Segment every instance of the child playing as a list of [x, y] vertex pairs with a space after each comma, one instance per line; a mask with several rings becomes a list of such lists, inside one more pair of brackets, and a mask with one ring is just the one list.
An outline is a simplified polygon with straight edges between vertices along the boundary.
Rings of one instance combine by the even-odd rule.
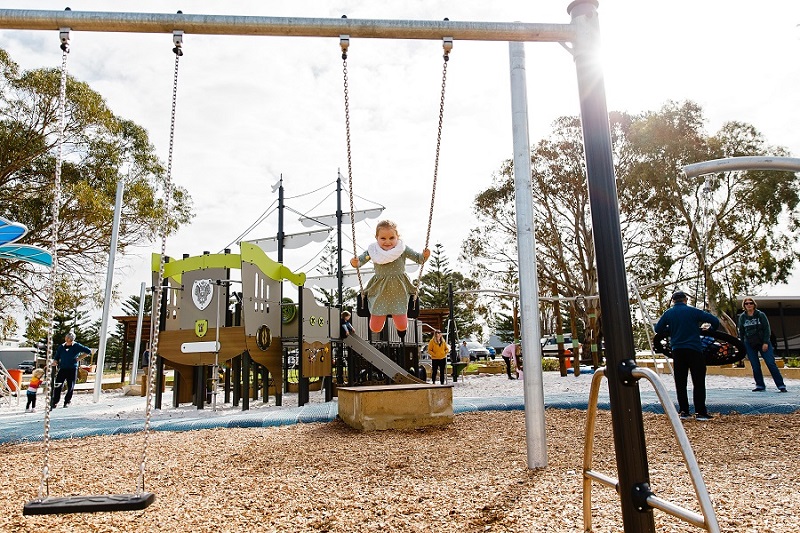
[[399, 238], [396, 223], [384, 219], [376, 225], [376, 242], [369, 245], [367, 251], [359, 256], [351, 258], [351, 264], [354, 268], [362, 265], [371, 259], [375, 265], [375, 273], [365, 288], [371, 315], [369, 329], [376, 333], [382, 331], [387, 315], [391, 315], [399, 336], [404, 338], [408, 324], [407, 311], [409, 297], [416, 289], [405, 272], [405, 259], [407, 258], [419, 264], [424, 263], [430, 255], [430, 250], [426, 248], [421, 254], [406, 247]]
[[351, 322], [351, 313], [345, 310], [341, 314], [341, 332], [342, 338], [346, 337], [355, 332], [354, 327]]
[[32, 376], [27, 389], [27, 397], [26, 412], [35, 412], [36, 402], [38, 390], [42, 383], [42, 377], [44, 374], [44, 369], [38, 368], [33, 371]]

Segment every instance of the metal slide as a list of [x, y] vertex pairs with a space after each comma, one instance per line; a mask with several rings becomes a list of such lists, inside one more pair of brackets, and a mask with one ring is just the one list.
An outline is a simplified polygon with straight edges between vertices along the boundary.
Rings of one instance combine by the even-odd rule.
[[394, 383], [401, 384], [425, 383], [404, 369], [378, 350], [368, 342], [353, 334], [343, 338], [343, 342], [351, 348], [367, 361], [391, 379]]

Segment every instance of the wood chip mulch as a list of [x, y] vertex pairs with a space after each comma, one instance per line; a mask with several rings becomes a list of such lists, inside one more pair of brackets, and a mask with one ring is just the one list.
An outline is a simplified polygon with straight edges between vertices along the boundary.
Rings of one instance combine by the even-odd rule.
[[[1, 445], [0, 531], [101, 532], [173, 531], [178, 532], [258, 531], [263, 532], [582, 532], [582, 467], [586, 412], [574, 410], [547, 410], [548, 467], [535, 471], [527, 468], [524, 413], [519, 411], [462, 413], [446, 428], [361, 433], [340, 422], [295, 425], [275, 428], [201, 430], [181, 433], [153, 432], [148, 437], [146, 490], [156, 494], [156, 502], [144, 511], [30, 517], [21, 515], [24, 503], [37, 497], [44, 452], [40, 444]], [[722, 531], [763, 533], [800, 531], [798, 444], [800, 413], [785, 415], [721, 415], [708, 422], [687, 421], [684, 425], [695, 452]], [[142, 449], [142, 434], [51, 441], [51, 496], [135, 492]], [[699, 513], [690, 479], [665, 415], [644, 414], [651, 483], [655, 495]], [[594, 483], [592, 493], [594, 532], [617, 532], [623, 529], [619, 500], [613, 490]], [[596, 430], [594, 469], [616, 478], [610, 413], [600, 412]], [[659, 511], [654, 511], [657, 532], [701, 531]]]

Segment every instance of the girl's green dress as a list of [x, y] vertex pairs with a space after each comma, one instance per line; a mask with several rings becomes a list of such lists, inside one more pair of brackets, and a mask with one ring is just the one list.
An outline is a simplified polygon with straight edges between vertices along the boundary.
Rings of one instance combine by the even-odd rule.
[[[407, 313], [409, 296], [415, 292], [415, 287], [405, 272], [405, 260], [409, 259], [419, 264], [423, 263], [423, 255], [406, 246], [402, 255], [395, 260], [385, 264], [374, 264], [375, 273], [364, 288], [368, 299], [370, 313], [374, 315], [403, 315]], [[360, 267], [370, 260], [369, 252], [365, 252], [358, 257]]]

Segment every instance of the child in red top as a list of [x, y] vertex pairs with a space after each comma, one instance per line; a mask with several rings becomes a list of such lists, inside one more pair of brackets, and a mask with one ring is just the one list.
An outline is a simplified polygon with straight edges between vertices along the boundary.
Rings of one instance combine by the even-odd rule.
[[39, 368], [34, 370], [27, 389], [27, 397], [26, 412], [35, 412], [36, 402], [38, 390], [42, 383], [42, 377], [44, 373], [43, 369]]

